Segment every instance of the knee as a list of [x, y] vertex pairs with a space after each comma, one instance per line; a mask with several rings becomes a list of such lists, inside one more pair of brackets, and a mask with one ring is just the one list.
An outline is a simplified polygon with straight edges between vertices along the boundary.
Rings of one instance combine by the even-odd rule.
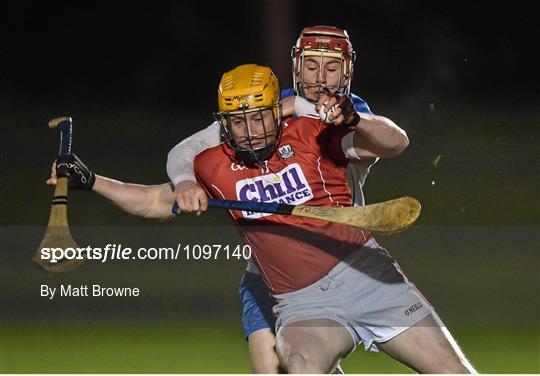
[[327, 373], [327, 370], [323, 369], [314, 359], [299, 351], [292, 351], [288, 358], [286, 362], [288, 373], [298, 374], [302, 373], [319, 374]]

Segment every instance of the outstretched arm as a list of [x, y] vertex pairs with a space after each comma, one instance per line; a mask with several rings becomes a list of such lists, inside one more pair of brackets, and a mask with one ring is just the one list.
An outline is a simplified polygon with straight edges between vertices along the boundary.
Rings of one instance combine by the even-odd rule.
[[125, 183], [112, 179], [96, 175], [73, 153], [63, 157], [59, 157], [58, 164], [53, 163], [50, 177], [46, 183], [50, 185], [55, 185], [57, 181], [57, 176], [67, 176], [70, 189], [76, 189], [93, 190], [104, 197], [108, 199], [123, 210], [131, 214], [147, 218], [155, 218], [164, 219], [173, 217], [170, 209], [174, 201], [174, 194], [171, 185], [167, 183], [159, 185], [142, 185]]
[[123, 210], [131, 214], [142, 217], [147, 218], [165, 219], [173, 217], [170, 209], [174, 202], [174, 194], [172, 186], [168, 183], [157, 185], [142, 185], [127, 183], [112, 179], [100, 176], [96, 176], [96, 181], [94, 185], [93, 190], [108, 199]]

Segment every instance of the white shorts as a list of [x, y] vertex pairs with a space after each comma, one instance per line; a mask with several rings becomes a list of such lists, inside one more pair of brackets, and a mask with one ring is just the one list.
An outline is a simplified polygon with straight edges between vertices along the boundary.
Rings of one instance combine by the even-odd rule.
[[397, 263], [386, 250], [378, 245], [372, 238], [360, 249], [352, 253], [339, 263], [322, 279], [302, 289], [288, 293], [276, 295], [277, 303], [273, 309], [277, 317], [276, 326], [276, 334], [281, 327], [285, 327], [299, 321], [320, 318], [327, 318], [335, 321], [348, 330], [353, 339], [355, 347], [363, 341], [366, 350], [378, 351], [375, 343], [388, 341], [412, 326], [432, 312], [432, 308], [415, 286], [405, 277]]

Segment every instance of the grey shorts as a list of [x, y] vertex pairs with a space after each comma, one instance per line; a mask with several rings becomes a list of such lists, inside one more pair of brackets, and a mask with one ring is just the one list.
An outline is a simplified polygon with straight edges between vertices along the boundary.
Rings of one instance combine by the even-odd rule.
[[415, 286], [405, 277], [397, 263], [386, 250], [378, 245], [372, 238], [360, 249], [352, 253], [339, 263], [322, 279], [302, 289], [288, 293], [276, 295], [277, 303], [273, 309], [277, 317], [276, 326], [276, 334], [281, 327], [285, 327], [299, 321], [320, 318], [327, 318], [337, 322], [348, 330], [353, 339], [355, 347], [363, 341], [366, 350], [378, 351], [375, 343], [387, 341], [409, 328], [432, 312], [432, 308]]

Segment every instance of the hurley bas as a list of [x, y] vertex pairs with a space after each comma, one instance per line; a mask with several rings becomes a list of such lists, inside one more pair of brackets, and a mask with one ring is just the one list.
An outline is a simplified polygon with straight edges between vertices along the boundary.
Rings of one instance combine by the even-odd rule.
[[86, 285], [74, 286], [70, 285], [61, 285], [58, 287], [52, 287], [42, 284], [40, 289], [41, 293], [41, 297], [48, 297], [49, 299], [53, 299], [58, 291], [60, 297], [90, 297], [88, 296], [97, 297], [138, 297], [140, 294], [140, 288], [120, 287], [105, 287], [95, 284], [90, 286]]

